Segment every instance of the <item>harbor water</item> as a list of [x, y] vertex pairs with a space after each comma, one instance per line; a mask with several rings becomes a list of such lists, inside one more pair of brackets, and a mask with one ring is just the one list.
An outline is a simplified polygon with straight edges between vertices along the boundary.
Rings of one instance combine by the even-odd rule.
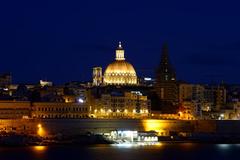
[[128, 144], [119, 144], [112, 145], [106, 144], [102, 145], [76, 146], [37, 146], [15, 147], [0, 147], [0, 160], [15, 160], [19, 159], [24, 160], [73, 160], [78, 159], [85, 160], [133, 160], [137, 159], [150, 160], [164, 159], [171, 160], [181, 159], [188, 160], [200, 160], [204, 159], [219, 160], [235, 159], [239, 156], [240, 148], [240, 144], [213, 144], [191, 143], [160, 143], [156, 145], [147, 146]]

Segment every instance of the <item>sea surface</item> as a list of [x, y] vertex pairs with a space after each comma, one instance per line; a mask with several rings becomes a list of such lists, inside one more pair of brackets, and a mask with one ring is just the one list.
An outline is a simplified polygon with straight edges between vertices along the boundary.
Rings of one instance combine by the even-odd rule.
[[81, 146], [39, 146], [17, 147], [0, 147], [0, 160], [205, 160], [209, 159], [214, 160], [234, 160], [240, 159], [240, 144], [209, 144], [187, 143], [163, 143], [153, 146], [147, 146], [125, 145], [103, 145]]

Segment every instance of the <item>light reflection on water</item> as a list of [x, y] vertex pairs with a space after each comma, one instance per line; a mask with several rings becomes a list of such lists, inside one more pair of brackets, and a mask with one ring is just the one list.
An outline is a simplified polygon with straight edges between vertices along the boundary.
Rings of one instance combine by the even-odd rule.
[[101, 160], [112, 160], [110, 159], [119, 160], [123, 160], [145, 159], [149, 160], [164, 159], [182, 159], [186, 160], [191, 159], [197, 160], [208, 159], [216, 160], [223, 159], [234, 159], [234, 157], [239, 155], [240, 149], [240, 144], [209, 144], [187, 143], [160, 143], [156, 145], [148, 145], [126, 144], [104, 145], [77, 146], [41, 146], [19, 147], [0, 147], [0, 160], [14, 160], [18, 159], [29, 160], [65, 160], [78, 159]]
[[163, 143], [159, 142], [155, 143], [129, 143], [115, 144], [113, 144], [109, 145], [114, 147], [121, 148], [129, 148], [144, 147], [142, 146], [148, 147], [146, 146], [151, 147], [149, 146], [154, 147], [158, 147], [163, 145]]
[[33, 151], [38, 152], [45, 152], [43, 151], [47, 150], [48, 147], [46, 146], [34, 146], [32, 147]]
[[221, 149], [228, 149], [233, 145], [231, 144], [217, 144], [217, 146]]

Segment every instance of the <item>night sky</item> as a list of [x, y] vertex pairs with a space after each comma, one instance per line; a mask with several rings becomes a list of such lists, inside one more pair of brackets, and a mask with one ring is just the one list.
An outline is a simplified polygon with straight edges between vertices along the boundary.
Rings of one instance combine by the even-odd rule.
[[39, 0], [19, 1], [6, 0], [0, 2], [0, 73], [11, 72], [15, 83], [36, 83], [41, 79], [45, 79], [60, 83], [74, 80], [78, 81], [91, 79], [92, 66], [101, 66], [105, 69], [108, 63], [112, 62], [115, 57], [115, 51], [118, 41], [122, 41], [125, 51], [126, 60], [133, 64], [137, 72], [138, 76], [154, 76], [155, 70], [159, 63], [162, 44], [167, 41], [169, 48], [171, 61], [176, 70], [178, 79], [184, 80], [190, 82], [221, 82], [222, 80], [229, 83], [240, 83], [240, 74], [239, 70], [240, 66], [240, 2], [228, 0], [223, 1], [217, 0], [186, 1], [180, 0], [171, 1], [161, 0], [152, 1], [148, 0], [121, 0], [117, 1], [113, 0], [106, 1], [102, 0], [78, 0], [74, 1], [68, 0], [63, 1], [59, 0], [49, 1]]

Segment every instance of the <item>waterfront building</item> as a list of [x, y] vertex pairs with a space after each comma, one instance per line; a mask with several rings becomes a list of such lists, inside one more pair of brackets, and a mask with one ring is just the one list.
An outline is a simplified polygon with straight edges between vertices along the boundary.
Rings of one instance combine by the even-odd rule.
[[156, 78], [155, 90], [161, 103], [161, 109], [163, 112], [170, 113], [177, 112], [177, 108], [176, 107], [178, 104], [178, 86], [176, 80], [176, 74], [175, 70], [171, 64], [169, 59], [168, 50], [168, 46], [165, 44], [164, 43], [162, 50], [161, 59], [160, 64], [157, 71]]
[[[182, 108], [182, 113], [190, 113], [193, 117], [198, 118], [196, 117], [200, 118], [202, 114], [202, 110], [210, 110], [210, 108], [206, 109], [208, 108], [205, 109], [204, 93], [204, 86], [197, 84], [180, 83], [179, 86], [179, 103]], [[187, 117], [189, 117], [188, 114]]]
[[120, 41], [119, 44], [116, 50], [116, 56], [115, 61], [109, 64], [106, 69], [104, 73], [104, 84], [107, 85], [136, 85], [137, 83], [137, 76], [136, 72], [134, 68], [130, 63], [125, 60], [124, 51], [124, 50]]
[[16, 119], [29, 118], [31, 115], [31, 103], [28, 101], [0, 101], [0, 119]]
[[[201, 114], [201, 109], [195, 101], [183, 101], [181, 104], [180, 111], [178, 112], [179, 114], [179, 119], [186, 120], [193, 120], [198, 118]], [[199, 107], [200, 109], [200, 114], [199, 111]]]
[[215, 111], [219, 111], [224, 108], [224, 107], [226, 103], [226, 88], [224, 86], [218, 85], [205, 85], [204, 94], [204, 98], [205, 102], [213, 104], [211, 110]]
[[230, 102], [232, 103], [228, 103], [224, 108], [225, 109], [221, 109], [219, 112], [219, 118], [226, 120], [240, 120], [240, 102]]
[[151, 119], [155, 119], [168, 120], [176, 120], [180, 119], [180, 114], [178, 113], [173, 114], [169, 114], [165, 113], [163, 115], [161, 111], [156, 111], [152, 110], [151, 113]]
[[55, 103], [47, 102], [34, 102], [36, 103], [32, 103], [32, 118], [49, 119], [62, 119], [81, 118], [88, 118], [89, 116], [89, 109], [90, 109], [87, 103], [80, 103], [82, 102], [76, 103], [59, 103], [53, 102]]
[[40, 102], [20, 101], [0, 101], [0, 119], [18, 119], [31, 118], [44, 119], [49, 118], [53, 119], [58, 118], [58, 119], [63, 118], [63, 119], [68, 118], [88, 118], [89, 116], [90, 108], [87, 102], [83, 101], [79, 101], [74, 103], [56, 102]]
[[144, 118], [148, 117], [150, 112], [151, 112], [151, 105], [150, 100], [148, 100], [147, 96], [143, 95], [141, 92], [137, 91], [133, 91], [129, 92], [113, 92], [105, 94], [102, 94], [100, 98], [96, 99], [96, 103], [93, 107], [92, 113], [93, 117], [98, 118]]
[[179, 103], [181, 103], [185, 101], [192, 101], [193, 99], [193, 85], [191, 84], [186, 83], [183, 83], [179, 84]]

